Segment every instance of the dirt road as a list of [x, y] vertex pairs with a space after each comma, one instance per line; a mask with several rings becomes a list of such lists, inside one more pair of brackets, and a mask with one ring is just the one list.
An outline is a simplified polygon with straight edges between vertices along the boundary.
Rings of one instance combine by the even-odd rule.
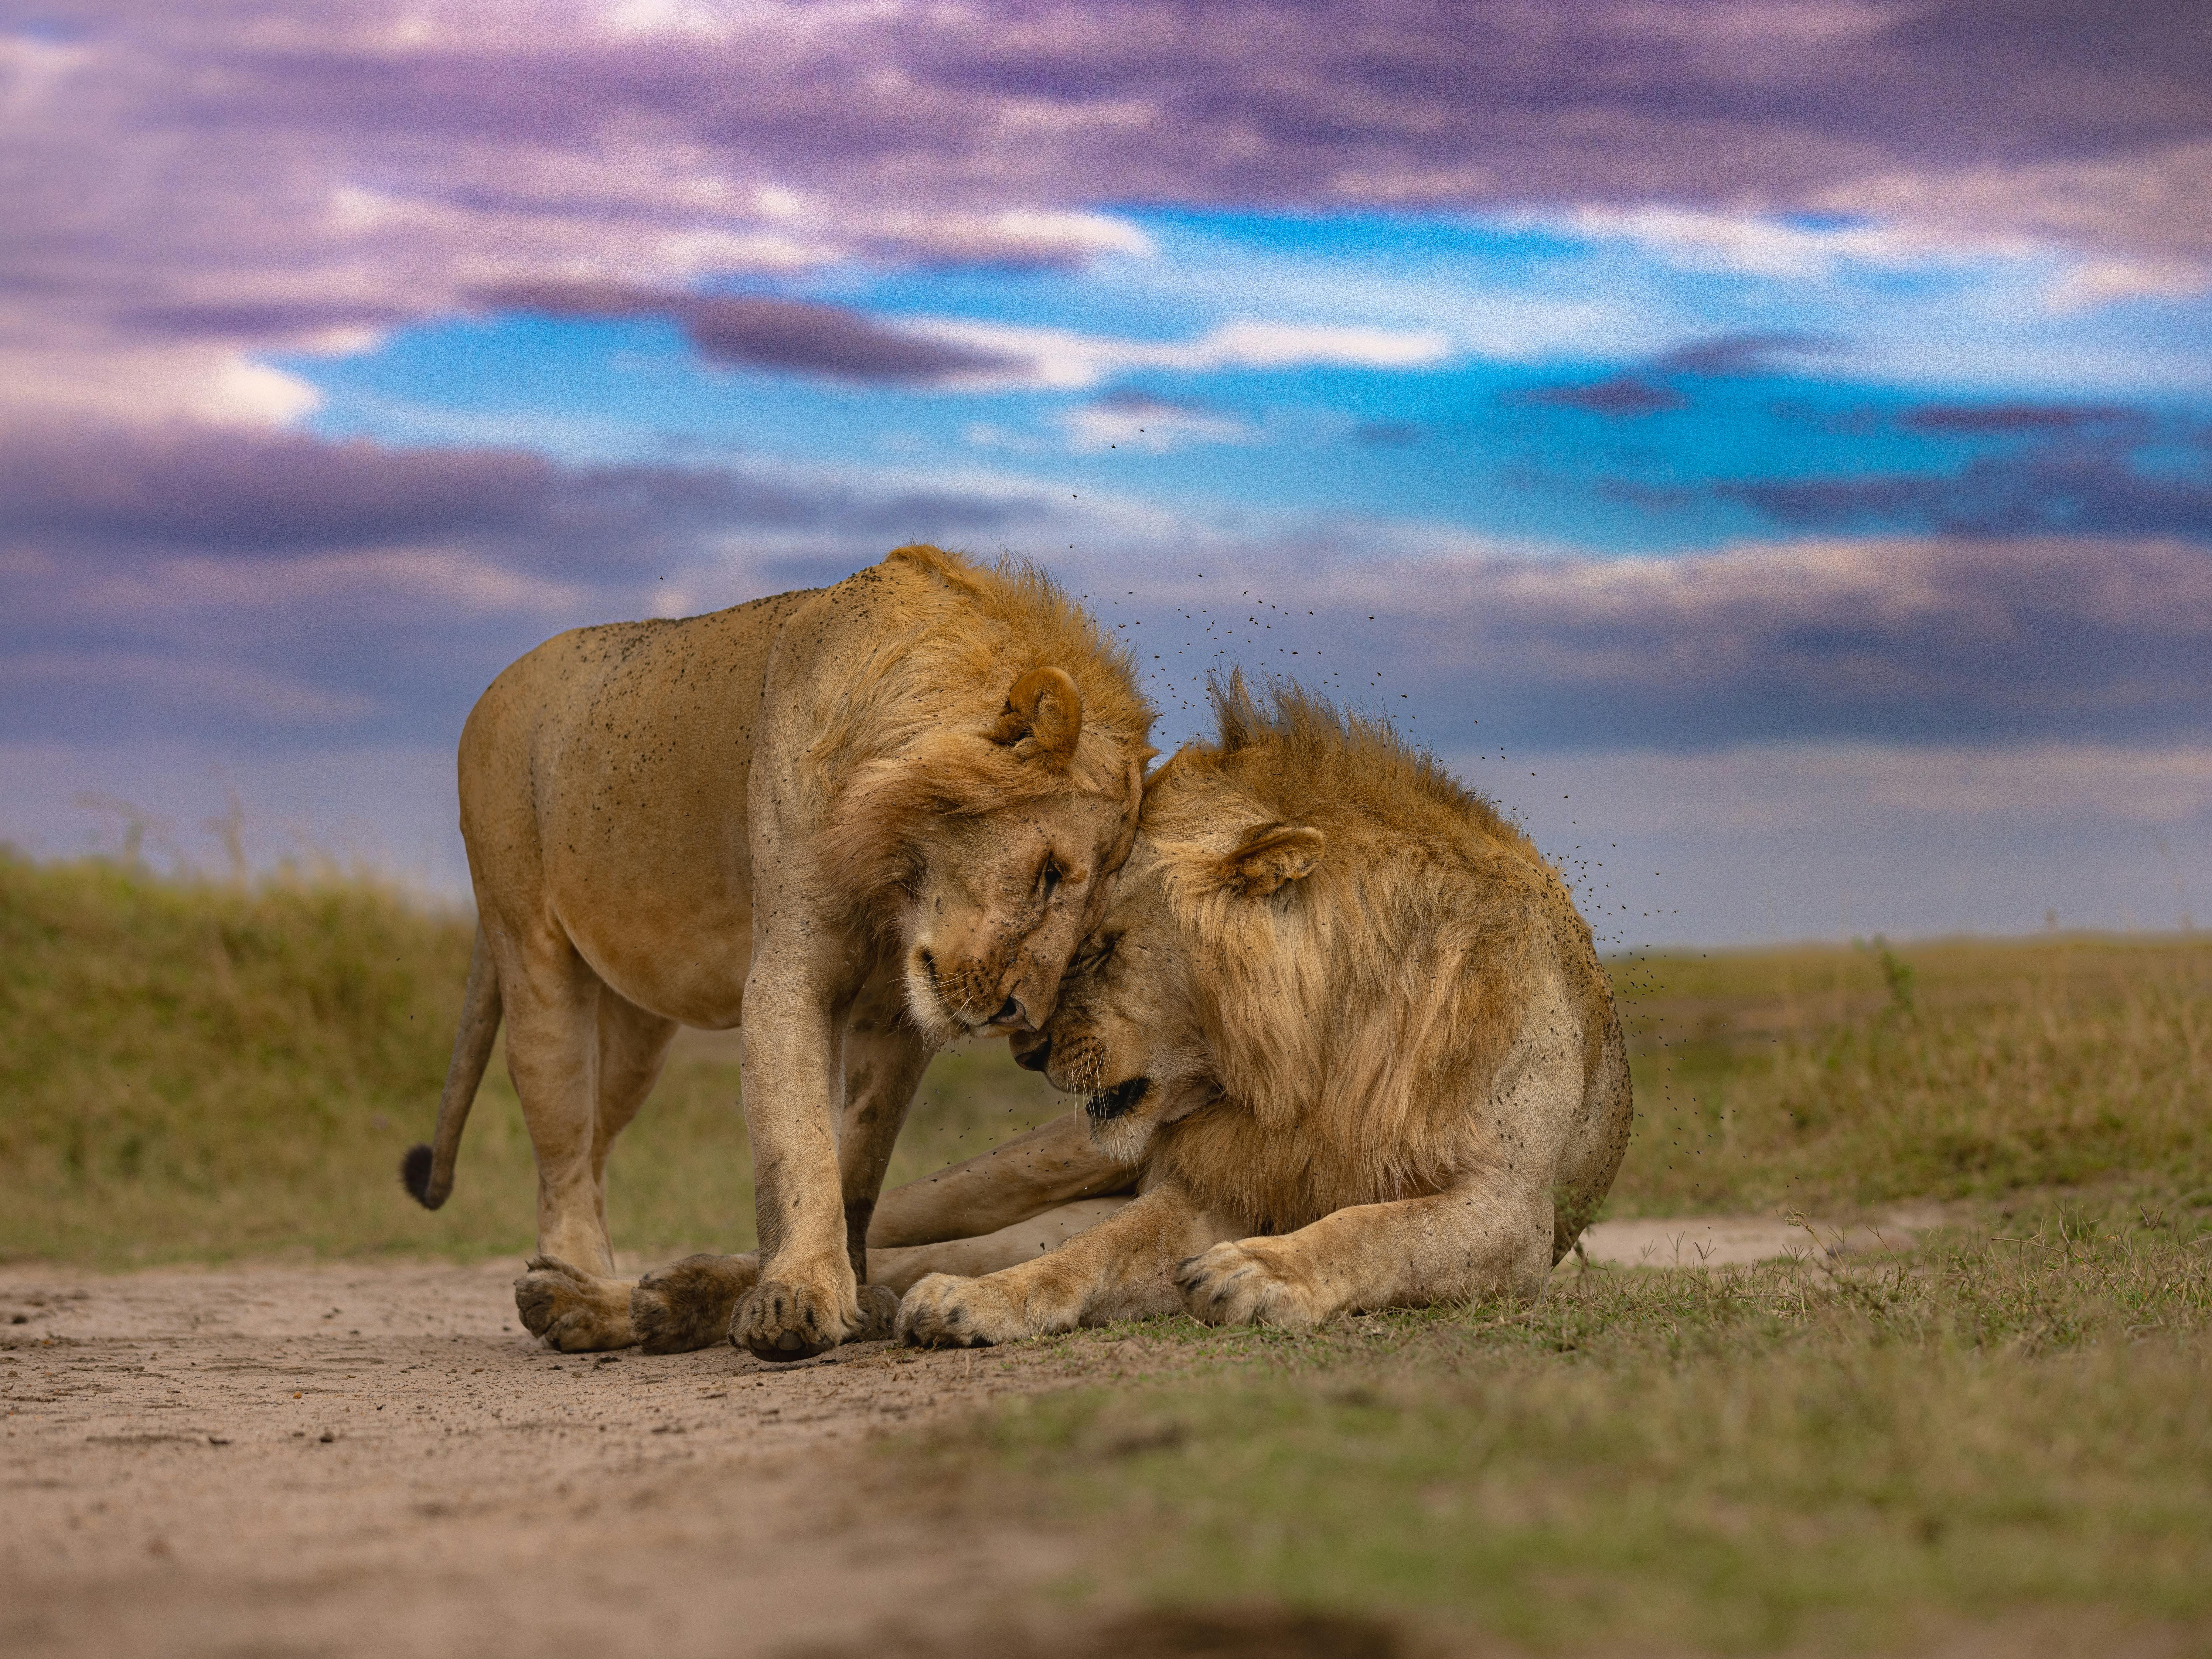
[[1032, 1592], [1078, 1565], [1075, 1543], [984, 1515], [934, 1526], [926, 1504], [898, 1502], [861, 1447], [929, 1416], [1060, 1380], [1064, 1363], [1040, 1352], [925, 1353], [865, 1344], [797, 1367], [770, 1368], [726, 1346], [682, 1357], [565, 1357], [540, 1349], [514, 1318], [511, 1264], [471, 1268], [413, 1265], [151, 1272], [112, 1278], [58, 1270], [0, 1269], [0, 1651], [23, 1659], [51, 1655], [737, 1655], [974, 1626], [978, 1609]]
[[[1081, 1574], [1085, 1543], [967, 1494], [952, 1514], [938, 1494], [902, 1491], [896, 1462], [868, 1455], [869, 1442], [994, 1398], [1146, 1370], [1150, 1340], [1086, 1346], [1080, 1362], [1036, 1347], [944, 1353], [860, 1344], [793, 1367], [768, 1366], [726, 1346], [681, 1357], [555, 1355], [520, 1329], [511, 1297], [515, 1263], [461, 1267], [416, 1264], [153, 1271], [111, 1277], [60, 1268], [0, 1267], [0, 1652], [18, 1659], [69, 1655], [440, 1656], [772, 1655], [800, 1646], [879, 1652], [891, 1636], [969, 1647], [977, 1627], [1051, 1615], [1053, 1587]], [[1804, 1248], [1805, 1233], [1765, 1219], [1606, 1223], [1587, 1239], [1596, 1260], [1667, 1266], [1750, 1259]]]

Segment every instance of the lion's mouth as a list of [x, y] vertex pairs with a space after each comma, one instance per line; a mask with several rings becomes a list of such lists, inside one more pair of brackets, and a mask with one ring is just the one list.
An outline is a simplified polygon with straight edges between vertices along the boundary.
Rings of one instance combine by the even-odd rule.
[[1094, 1123], [1109, 1122], [1126, 1115], [1138, 1105], [1150, 1091], [1151, 1080], [1145, 1076], [1128, 1079], [1089, 1098], [1085, 1107], [1086, 1114]]

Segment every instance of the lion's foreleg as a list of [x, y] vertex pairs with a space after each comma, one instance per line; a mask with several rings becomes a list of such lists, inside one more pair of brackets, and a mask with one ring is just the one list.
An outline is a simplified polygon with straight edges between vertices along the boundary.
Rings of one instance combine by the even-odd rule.
[[1073, 1329], [1079, 1326], [1170, 1313], [1180, 1305], [1172, 1275], [1176, 1261], [1234, 1232], [1177, 1188], [1164, 1185], [1146, 1193], [1038, 1259], [975, 1279], [935, 1273], [922, 1279], [908, 1292], [898, 1314], [897, 1332], [905, 1341], [923, 1346], [976, 1346]]
[[831, 1103], [842, 1103], [842, 1027], [846, 1011], [860, 988], [850, 983], [844, 941], [797, 933], [770, 936], [757, 949], [744, 992], [744, 1113], [754, 1158], [756, 1215], [760, 1243], [760, 1281], [738, 1302], [730, 1329], [731, 1340], [764, 1358], [787, 1360], [811, 1357], [846, 1340], [862, 1326], [856, 1279], [849, 1257]]
[[896, 1291], [872, 1283], [868, 1256], [872, 1218], [894, 1148], [917, 1086], [937, 1047], [906, 1017], [903, 981], [896, 973], [881, 972], [867, 985], [848, 1018], [842, 1041], [845, 1095], [838, 1135], [838, 1159], [848, 1255], [859, 1284], [861, 1324], [848, 1339], [888, 1336], [898, 1302]]
[[1030, 1261], [1055, 1249], [1126, 1206], [1129, 1200], [1113, 1197], [1080, 1200], [1059, 1206], [983, 1236], [911, 1247], [870, 1248], [869, 1261], [872, 1282], [902, 1292], [933, 1273], [974, 1279]]
[[1531, 1300], [1541, 1296], [1552, 1265], [1552, 1193], [1502, 1172], [1490, 1170], [1441, 1194], [1418, 1199], [1348, 1207], [1286, 1236], [1251, 1237], [1218, 1244], [1180, 1266], [1176, 1276], [1184, 1308], [1195, 1317], [1216, 1324], [1258, 1323], [1294, 1329], [1308, 1328], [1334, 1315], [1371, 1309], [1511, 1297]]
[[871, 1254], [887, 1247], [925, 1245], [993, 1233], [1076, 1200], [1134, 1191], [1136, 1172], [1102, 1154], [1092, 1141], [1085, 1112], [1072, 1111], [971, 1158], [884, 1194], [876, 1206], [867, 1234]]

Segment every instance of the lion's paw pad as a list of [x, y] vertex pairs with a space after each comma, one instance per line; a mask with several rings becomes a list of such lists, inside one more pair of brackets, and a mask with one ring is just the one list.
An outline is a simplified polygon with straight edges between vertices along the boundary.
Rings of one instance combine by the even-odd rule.
[[730, 1322], [729, 1341], [765, 1360], [788, 1362], [813, 1357], [841, 1344], [848, 1336], [846, 1323], [834, 1299], [814, 1289], [782, 1281], [763, 1281], [739, 1299]]

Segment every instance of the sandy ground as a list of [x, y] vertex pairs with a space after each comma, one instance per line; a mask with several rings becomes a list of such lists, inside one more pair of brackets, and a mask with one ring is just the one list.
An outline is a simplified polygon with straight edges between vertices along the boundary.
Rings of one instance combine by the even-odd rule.
[[1791, 1224], [1772, 1217], [1647, 1218], [1604, 1221], [1589, 1229], [1582, 1237], [1582, 1247], [1591, 1261], [1620, 1266], [1667, 1267], [1736, 1266], [1782, 1258], [1831, 1261], [1905, 1253], [1916, 1249], [1920, 1231], [1943, 1223], [1942, 1206], [1932, 1204], [1893, 1210], [1869, 1224], [1839, 1225], [1817, 1221]]
[[[0, 1267], [0, 1652], [16, 1659], [52, 1655], [489, 1656], [777, 1654], [803, 1645], [879, 1651], [890, 1638], [942, 1644], [1010, 1608], [1048, 1607], [1054, 1587], [1081, 1573], [1083, 1541], [964, 1504], [954, 1525], [929, 1494], [900, 1493], [866, 1443], [1001, 1395], [1077, 1381], [1073, 1361], [1034, 1349], [936, 1353], [861, 1344], [796, 1366], [770, 1367], [726, 1346], [684, 1356], [558, 1356], [520, 1330], [512, 1302], [513, 1263], [175, 1269], [109, 1277], [64, 1268]], [[1593, 1258], [1636, 1266], [1713, 1265], [1792, 1253], [1911, 1247], [1905, 1228], [1806, 1231], [1748, 1218], [1604, 1223], [1585, 1239]], [[1087, 1352], [1083, 1381], [1108, 1381], [1120, 1369], [1110, 1352]]]
[[254, 1267], [99, 1276], [69, 1270], [0, 1268], [0, 1651], [15, 1659], [49, 1655], [735, 1655], [973, 1625], [976, 1608], [1063, 1577], [1079, 1565], [1077, 1544], [985, 1516], [933, 1526], [927, 1503], [890, 1501], [857, 1448], [927, 1417], [1060, 1379], [1060, 1363], [1040, 1352], [923, 1353], [863, 1344], [796, 1367], [770, 1368], [726, 1346], [684, 1356], [562, 1357], [539, 1348], [514, 1320], [511, 1265]]

